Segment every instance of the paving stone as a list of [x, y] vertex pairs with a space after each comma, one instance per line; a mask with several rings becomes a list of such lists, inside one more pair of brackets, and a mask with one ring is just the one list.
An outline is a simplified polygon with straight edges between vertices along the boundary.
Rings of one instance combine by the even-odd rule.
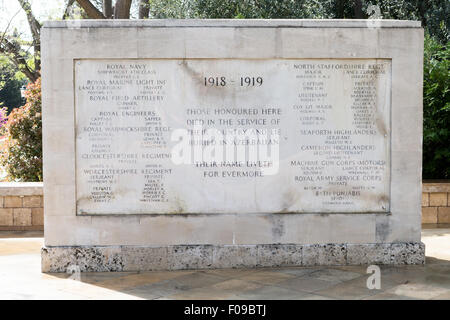
[[326, 296], [334, 299], [355, 300], [359, 300], [376, 294], [381, 292], [381, 290], [372, 289], [372, 290], [358, 286], [356, 286], [346, 283], [341, 283], [331, 287], [321, 290], [315, 292], [315, 294]]
[[335, 269], [331, 269], [327, 268], [327, 269], [318, 270], [318, 271], [308, 274], [308, 276], [321, 280], [334, 281], [340, 281], [342, 282], [352, 280], [361, 277], [361, 274], [348, 271], [344, 271]]
[[304, 292], [300, 292], [297, 290], [293, 290], [285, 288], [273, 286], [266, 286], [259, 288], [240, 293], [236, 295], [237, 298], [241, 298], [249, 300], [293, 300], [302, 299], [308, 296], [313, 296], [309, 293]]
[[[277, 268], [194, 270], [133, 272], [124, 272], [119, 268], [124, 261], [116, 258], [123, 248], [99, 248], [95, 251], [81, 247], [63, 251], [46, 249], [63, 263], [71, 262], [87, 269], [80, 276], [81, 282], [68, 279], [70, 275], [64, 273], [43, 274], [39, 272], [41, 265], [39, 250], [43, 245], [42, 232], [0, 232], [0, 299], [12, 298], [17, 299], [199, 299], [241, 299], [245, 297], [263, 300], [268, 299], [339, 299], [449, 299], [450, 281], [450, 260], [447, 256], [446, 249], [450, 240], [449, 229], [425, 230], [422, 239], [435, 255], [428, 257], [430, 263], [423, 265], [400, 264], [396, 265], [380, 265], [381, 273], [381, 292], [374, 290], [368, 291], [366, 281], [369, 274], [364, 274], [365, 266], [313, 267], [283, 267]], [[403, 250], [421, 250], [421, 246], [399, 244], [394, 250], [401, 254], [397, 257], [404, 263], [408, 262], [403, 256]], [[86, 263], [96, 261], [98, 271], [117, 271], [115, 272], [94, 272]]]
[[300, 277], [298, 278], [290, 279], [276, 284], [281, 287], [308, 293], [314, 292], [328, 288], [339, 283], [339, 281], [335, 281], [321, 280], [315, 278], [309, 277]]

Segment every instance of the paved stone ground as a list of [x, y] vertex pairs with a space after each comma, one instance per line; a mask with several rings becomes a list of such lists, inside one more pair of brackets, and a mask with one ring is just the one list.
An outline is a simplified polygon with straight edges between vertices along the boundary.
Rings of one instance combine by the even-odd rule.
[[68, 274], [41, 274], [40, 269], [40, 249], [43, 243], [42, 233], [34, 232], [0, 232], [0, 299], [255, 299], [259, 300], [270, 299], [450, 299], [450, 227], [445, 228], [423, 229], [422, 240], [426, 246], [427, 262], [425, 266], [381, 266], [381, 290], [369, 290], [366, 286], [368, 275], [364, 266], [328, 267], [303, 268], [299, 267], [243, 270], [237, 269], [205, 270], [158, 272], [82, 273], [80, 281], [71, 280]]

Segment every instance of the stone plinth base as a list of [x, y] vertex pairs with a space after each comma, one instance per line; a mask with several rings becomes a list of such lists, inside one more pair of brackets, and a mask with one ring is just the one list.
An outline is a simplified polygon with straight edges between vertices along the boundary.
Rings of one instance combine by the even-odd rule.
[[231, 268], [282, 267], [289, 266], [342, 265], [389, 264], [395, 265], [410, 264], [425, 264], [425, 247], [423, 243], [383, 243], [379, 244], [302, 244], [234, 245], [185, 245], [161, 247], [121, 246], [112, 246], [46, 247], [42, 248], [42, 272], [65, 272], [69, 269], [77, 268], [83, 272], [137, 271], [196, 269]]

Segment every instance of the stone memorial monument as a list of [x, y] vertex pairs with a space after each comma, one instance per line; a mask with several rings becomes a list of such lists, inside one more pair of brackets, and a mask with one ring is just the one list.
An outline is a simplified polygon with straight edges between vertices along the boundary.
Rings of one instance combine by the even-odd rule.
[[42, 68], [45, 225], [45, 246], [42, 250], [42, 271], [63, 272], [75, 266], [82, 271], [114, 271], [364, 264], [424, 264], [424, 246], [420, 241], [421, 225], [422, 91], [423, 31], [419, 22], [383, 20], [86, 20], [46, 22], [42, 32]]

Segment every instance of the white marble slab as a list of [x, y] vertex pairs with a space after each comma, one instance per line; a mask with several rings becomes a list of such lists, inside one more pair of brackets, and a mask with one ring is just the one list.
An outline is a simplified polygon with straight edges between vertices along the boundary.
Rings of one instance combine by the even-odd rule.
[[[211, 214], [219, 213], [362, 212], [390, 212], [390, 121], [391, 99], [391, 61], [387, 59], [97, 59], [75, 60], [76, 178], [77, 214], [153, 214], [188, 213]], [[195, 141], [195, 147], [187, 149], [180, 140]]]

